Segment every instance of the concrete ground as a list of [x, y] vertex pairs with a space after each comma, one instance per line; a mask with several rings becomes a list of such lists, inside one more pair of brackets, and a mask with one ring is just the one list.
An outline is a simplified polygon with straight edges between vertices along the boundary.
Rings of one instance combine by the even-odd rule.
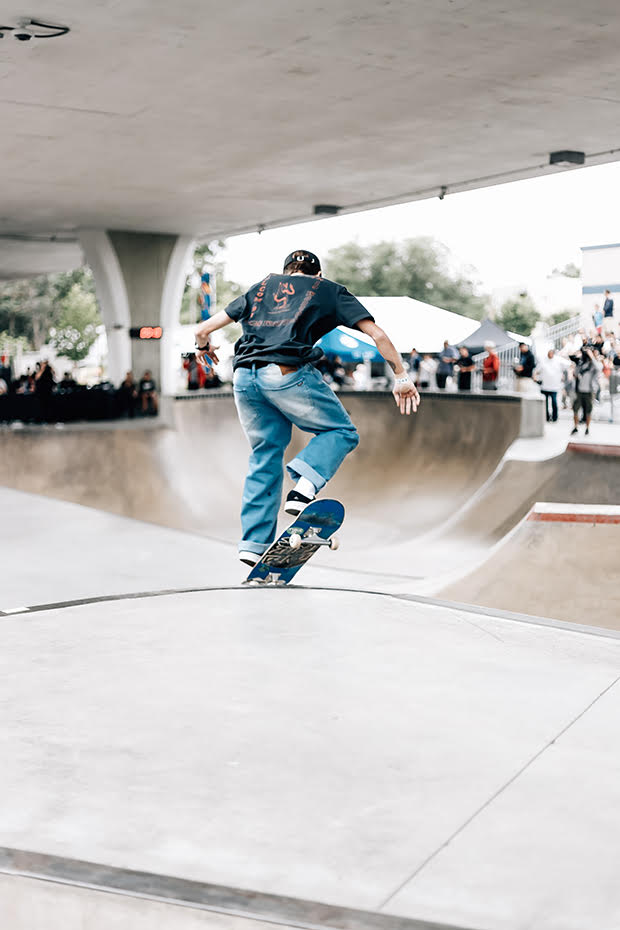
[[[616, 928], [620, 910], [614, 849], [620, 824], [618, 717], [620, 696], [620, 641], [378, 595], [334, 591], [245, 589], [93, 603], [4, 618], [0, 696], [3, 742], [0, 800], [3, 846], [57, 856], [56, 878], [67, 858], [324, 904], [335, 908], [478, 928]], [[29, 926], [23, 885], [4, 882], [3, 903], [15, 917], [11, 930]], [[51, 912], [45, 927], [65, 926]]]

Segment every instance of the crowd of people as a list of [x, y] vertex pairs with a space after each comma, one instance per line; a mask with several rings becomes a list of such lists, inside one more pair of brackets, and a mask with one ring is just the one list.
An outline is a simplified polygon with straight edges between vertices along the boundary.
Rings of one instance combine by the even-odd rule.
[[[591, 331], [584, 329], [564, 340], [560, 350], [550, 349], [538, 362], [528, 343], [521, 343], [512, 369], [514, 390], [528, 392], [540, 389], [545, 398], [547, 422], [557, 422], [560, 408], [573, 410], [574, 434], [582, 422], [588, 434], [595, 403], [607, 392], [614, 393], [620, 385], [620, 338], [616, 338], [613, 329], [613, 300], [607, 294], [604, 309], [595, 306]], [[49, 422], [80, 419], [101, 419], [157, 415], [159, 406], [158, 391], [151, 371], [146, 370], [137, 382], [130, 370], [118, 388], [106, 380], [90, 388], [79, 384], [68, 370], [58, 380], [50, 363], [44, 360], [13, 380], [8, 369], [0, 369], [0, 421]], [[484, 358], [476, 363], [467, 347], [456, 348], [446, 340], [438, 353], [418, 353], [415, 347], [405, 359], [417, 389], [443, 391], [451, 388], [466, 393], [472, 391], [474, 373], [478, 371], [482, 391], [498, 391], [501, 367], [496, 347], [491, 341], [484, 344]], [[385, 379], [382, 368], [362, 363], [346, 364], [340, 356], [323, 356], [315, 365], [334, 390], [368, 390], [382, 386]], [[224, 385], [214, 368], [200, 366], [194, 353], [188, 353], [182, 358], [189, 391], [219, 388]]]
[[62, 378], [58, 379], [50, 362], [44, 360], [36, 363], [34, 370], [28, 369], [24, 374], [12, 379], [7, 368], [0, 371], [0, 421], [6, 422], [16, 420], [24, 422], [60, 422], [79, 419], [100, 419], [156, 415], [158, 411], [158, 391], [151, 371], [145, 370], [140, 380], [136, 382], [130, 370], [118, 389], [110, 381], [103, 381], [90, 387], [78, 383], [69, 371], [65, 371]]
[[494, 342], [486, 342], [484, 348], [486, 355], [481, 364], [477, 366], [468, 348], [463, 346], [458, 349], [445, 340], [441, 351], [437, 354], [426, 353], [422, 355], [413, 347], [407, 361], [410, 373], [419, 389], [431, 389], [446, 390], [450, 382], [455, 383], [457, 390], [463, 392], [471, 392], [473, 385], [472, 376], [479, 369], [481, 373], [483, 391], [497, 391], [499, 384], [500, 362]]
[[[512, 367], [514, 390], [527, 393], [539, 389], [545, 398], [547, 422], [557, 422], [560, 407], [573, 409], [573, 433], [578, 433], [580, 423], [585, 424], [585, 433], [589, 431], [594, 405], [605, 393], [614, 394], [620, 386], [620, 341], [611, 330], [603, 331], [605, 322], [613, 318], [595, 308], [593, 319], [595, 325], [588, 333], [584, 328], [570, 338], [564, 339], [561, 350], [550, 349], [539, 362], [528, 343], [519, 344], [518, 355]], [[408, 359], [409, 370], [418, 388], [446, 390], [450, 379], [459, 392], [472, 391], [472, 376], [475, 371], [480, 371], [482, 391], [498, 391], [501, 365], [495, 344], [488, 342], [484, 344], [485, 356], [477, 366], [466, 347], [455, 348], [445, 341], [443, 348], [438, 355], [427, 354], [421, 355], [413, 348]]]
[[573, 433], [577, 433], [581, 422], [585, 424], [585, 433], [588, 434], [595, 402], [600, 402], [604, 392], [614, 395], [620, 383], [620, 342], [612, 331], [604, 334], [598, 326], [588, 332], [583, 328], [573, 337], [564, 340], [560, 350], [549, 350], [546, 357], [536, 367], [533, 377], [546, 399], [546, 413], [548, 422], [558, 421], [558, 407], [573, 409]]

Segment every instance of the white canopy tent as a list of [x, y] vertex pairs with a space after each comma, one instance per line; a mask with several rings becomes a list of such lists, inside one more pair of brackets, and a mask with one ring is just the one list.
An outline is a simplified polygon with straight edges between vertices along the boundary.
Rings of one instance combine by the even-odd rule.
[[[460, 342], [478, 329], [481, 322], [406, 296], [396, 297], [364, 297], [358, 298], [372, 315], [380, 327], [385, 330], [399, 352], [408, 353], [414, 347], [420, 352], [438, 352], [442, 347], [445, 339], [453, 346]], [[353, 331], [356, 338], [373, 343], [366, 335], [357, 330]], [[348, 328], [340, 327], [346, 333]]]

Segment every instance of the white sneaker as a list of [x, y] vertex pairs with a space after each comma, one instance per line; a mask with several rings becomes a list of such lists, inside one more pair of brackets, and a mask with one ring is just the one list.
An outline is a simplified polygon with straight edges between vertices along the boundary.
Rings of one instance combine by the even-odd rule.
[[258, 563], [260, 556], [253, 552], [243, 550], [238, 552], [238, 557], [240, 561], [250, 566], [250, 567], [254, 567]]

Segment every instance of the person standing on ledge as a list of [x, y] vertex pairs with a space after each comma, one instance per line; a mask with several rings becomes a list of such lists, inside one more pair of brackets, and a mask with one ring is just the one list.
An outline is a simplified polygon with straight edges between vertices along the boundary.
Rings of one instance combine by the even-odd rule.
[[604, 322], [606, 329], [606, 333], [609, 333], [613, 331], [614, 323], [614, 302], [609, 289], [606, 289], [604, 293], [605, 300], [603, 308]]
[[396, 376], [392, 394], [402, 415], [417, 411], [420, 396], [404, 367], [400, 354], [369, 312], [345, 287], [322, 277], [319, 258], [308, 250], [298, 250], [286, 256], [282, 274], [270, 274], [196, 329], [197, 360], [204, 365], [219, 361], [209, 339], [213, 332], [233, 322], [241, 322], [243, 333], [235, 345], [233, 387], [240, 422], [252, 449], [244, 488], [241, 513], [242, 537], [239, 547], [239, 560], [253, 566], [275, 538], [283, 484], [283, 454], [291, 439], [292, 424], [314, 435], [305, 448], [285, 467], [296, 484], [286, 497], [285, 512], [296, 515], [302, 511], [333, 476], [348, 453], [358, 446], [359, 434], [344, 408], [313, 364], [323, 353], [315, 344], [321, 337], [339, 325], [355, 327], [371, 337]]

